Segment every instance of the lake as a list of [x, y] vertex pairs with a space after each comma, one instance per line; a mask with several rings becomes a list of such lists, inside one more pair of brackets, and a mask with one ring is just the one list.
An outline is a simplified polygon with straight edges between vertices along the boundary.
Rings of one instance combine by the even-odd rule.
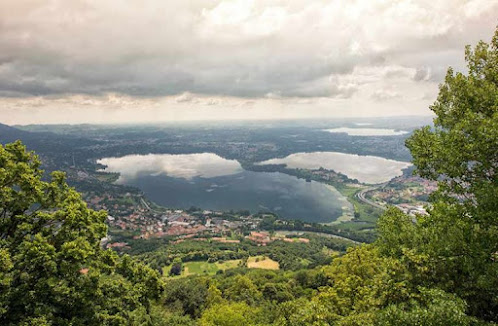
[[277, 158], [268, 160], [258, 163], [259, 165], [274, 164], [285, 164], [290, 168], [317, 169], [321, 167], [344, 174], [350, 178], [364, 183], [375, 184], [386, 182], [395, 177], [402, 175], [402, 169], [409, 167], [411, 163], [392, 160], [374, 156], [366, 156], [334, 152], [312, 152], [308, 153], [295, 153], [283, 158]]
[[351, 136], [392, 136], [408, 134], [408, 131], [400, 130], [389, 129], [373, 128], [352, 128], [342, 127], [340, 128], [324, 129], [324, 131], [332, 133], [345, 133]]
[[117, 183], [134, 186], [142, 190], [148, 198], [161, 205], [172, 208], [187, 208], [194, 206], [211, 210], [240, 210], [247, 209], [254, 213], [260, 211], [270, 211], [278, 214], [284, 218], [314, 222], [329, 223], [346, 214], [351, 214], [353, 206], [334, 188], [314, 181], [310, 182], [280, 173], [253, 172], [244, 170], [236, 160], [228, 160], [211, 153], [174, 155], [166, 154], [132, 155], [116, 158], [105, 158], [98, 161], [107, 166], [105, 171], [121, 173]]

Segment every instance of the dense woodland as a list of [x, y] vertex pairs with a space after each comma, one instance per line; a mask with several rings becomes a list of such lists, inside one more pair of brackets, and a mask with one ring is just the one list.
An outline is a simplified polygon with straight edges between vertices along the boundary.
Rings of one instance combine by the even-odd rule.
[[[106, 235], [105, 212], [96, 212], [89, 209], [75, 190], [68, 186], [62, 173], [54, 172], [50, 181], [44, 181], [39, 159], [19, 142], [0, 147], [0, 325], [11, 325], [484, 325], [498, 322], [498, 159], [498, 30], [490, 45], [481, 42], [473, 49], [467, 48], [465, 54], [469, 73], [456, 73], [450, 68], [437, 99], [431, 108], [436, 115], [434, 126], [419, 129], [406, 141], [419, 175], [439, 182], [439, 190], [432, 195], [429, 215], [412, 218], [393, 208], [386, 211], [378, 221], [378, 238], [374, 243], [352, 247], [338, 258], [305, 252], [338, 245], [317, 239], [307, 250], [299, 246], [282, 248], [278, 244], [263, 250], [282, 261], [284, 268], [278, 271], [252, 270], [240, 267], [210, 276], [199, 276], [169, 279], [161, 276], [156, 268], [178, 258], [173, 248], [166, 247], [133, 257], [101, 249], [100, 240]], [[284, 264], [286, 250], [291, 257], [301, 254], [313, 263], [305, 267], [290, 261]], [[186, 247], [182, 254], [220, 252], [211, 247]], [[244, 258], [252, 248], [232, 248], [235, 256]], [[228, 258], [209, 256], [215, 260]]]

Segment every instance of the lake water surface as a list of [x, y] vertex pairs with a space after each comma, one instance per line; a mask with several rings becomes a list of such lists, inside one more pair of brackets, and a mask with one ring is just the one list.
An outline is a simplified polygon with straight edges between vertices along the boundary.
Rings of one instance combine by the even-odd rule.
[[272, 159], [258, 163], [259, 165], [274, 164], [285, 164], [290, 168], [317, 169], [321, 167], [344, 174], [350, 178], [356, 179], [360, 182], [374, 184], [386, 182], [393, 178], [402, 174], [402, 169], [410, 166], [411, 164], [407, 162], [396, 161], [374, 156], [364, 156], [334, 152], [311, 152], [309, 153], [295, 153], [283, 158]]
[[351, 136], [392, 136], [408, 134], [408, 131], [400, 130], [389, 129], [373, 128], [352, 128], [343, 127], [337, 128], [327, 129], [323, 130], [331, 133], [345, 133]]
[[352, 213], [351, 204], [335, 188], [316, 182], [308, 182], [286, 174], [245, 171], [236, 160], [228, 160], [211, 153], [174, 155], [167, 154], [131, 155], [118, 158], [105, 158], [98, 161], [107, 166], [105, 171], [121, 173], [117, 183], [139, 187], [152, 200], [164, 206], [174, 208], [188, 208], [192, 206], [213, 210], [237, 210], [248, 209], [255, 213], [262, 210], [275, 212], [284, 218], [326, 223], [334, 221], [345, 213]]

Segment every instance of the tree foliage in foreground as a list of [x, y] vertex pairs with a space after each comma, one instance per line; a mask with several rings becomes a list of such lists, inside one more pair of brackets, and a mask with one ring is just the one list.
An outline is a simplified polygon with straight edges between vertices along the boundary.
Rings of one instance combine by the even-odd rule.
[[51, 182], [43, 181], [39, 159], [19, 142], [0, 147], [0, 325], [28, 324], [33, 325], [49, 324], [60, 325], [119, 325], [146, 318], [150, 300], [158, 296], [161, 287], [156, 272], [127, 258], [119, 259], [115, 253], [100, 249], [100, 239], [106, 236], [105, 213], [89, 210], [78, 193], [67, 185], [61, 172], [52, 173]]
[[498, 111], [498, 28], [490, 45], [480, 42], [473, 50], [467, 46], [465, 56], [468, 66], [468, 74], [455, 73], [450, 67], [436, 102], [430, 107], [436, 115], [433, 128], [427, 127], [418, 130], [406, 142], [414, 158], [413, 162], [421, 176], [438, 182], [438, 190], [432, 196], [432, 206], [428, 216], [418, 216], [416, 223], [400, 212], [390, 211], [379, 222], [381, 240], [379, 244], [385, 254], [399, 259], [409, 267], [417, 284], [430, 287], [436, 287], [455, 294], [467, 302], [470, 314], [489, 320], [498, 321]]

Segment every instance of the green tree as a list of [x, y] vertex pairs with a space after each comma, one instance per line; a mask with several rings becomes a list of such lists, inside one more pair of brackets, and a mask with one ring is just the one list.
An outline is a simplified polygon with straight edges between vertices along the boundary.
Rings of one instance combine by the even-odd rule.
[[411, 281], [411, 277], [406, 267], [400, 260], [382, 255], [377, 247], [372, 245], [366, 245], [348, 250], [347, 254], [334, 260], [330, 266], [324, 268], [324, 272], [329, 275], [332, 285], [319, 288], [318, 292], [309, 300], [304, 297], [291, 301], [284, 302], [278, 306], [278, 315], [274, 324], [287, 326], [322, 325], [360, 326], [373, 325], [471, 325], [474, 321], [465, 314], [466, 306], [465, 302], [456, 296], [438, 289], [429, 289], [417, 286]]
[[176, 276], [181, 275], [181, 274], [183, 267], [182, 260], [178, 257], [174, 259], [171, 267], [169, 273], [170, 276]]
[[288, 301], [294, 299], [292, 292], [288, 284], [282, 283], [265, 283], [262, 289], [262, 293], [263, 297], [267, 300], [279, 302], [283, 302]]
[[433, 127], [426, 127], [416, 131], [407, 141], [417, 173], [426, 178], [438, 181], [438, 189], [431, 197], [432, 205], [427, 216], [419, 216], [414, 224], [402, 213], [391, 210], [386, 213], [379, 223], [380, 240], [379, 245], [384, 253], [402, 259], [411, 269], [417, 284], [430, 287], [435, 286], [456, 294], [467, 302], [471, 315], [498, 322], [498, 177], [498, 28], [490, 45], [481, 41], [473, 50], [469, 45], [464, 52], [469, 74], [456, 73], [450, 68], [442, 85], [437, 100], [430, 108], [436, 115]]
[[43, 181], [39, 158], [29, 151], [19, 142], [0, 147], [0, 324], [5, 325], [51, 325], [69, 324], [76, 325], [129, 325], [131, 320], [146, 319], [150, 299], [158, 296], [161, 288], [157, 273], [142, 265], [127, 259], [120, 260], [114, 252], [100, 249], [100, 240], [106, 236], [105, 213], [89, 210], [78, 193], [67, 185], [62, 172], [54, 172], [50, 181]]
[[208, 288], [206, 300], [206, 305], [207, 307], [211, 307], [217, 304], [219, 304], [223, 302], [222, 293], [216, 286], [215, 284], [210, 284], [209, 288]]
[[314, 299], [317, 306], [323, 311], [321, 314], [326, 322], [330, 322], [342, 319], [351, 315], [360, 315], [364, 317], [372, 312], [390, 305], [405, 301], [411, 298], [414, 292], [409, 283], [409, 278], [403, 265], [396, 259], [381, 256], [377, 248], [370, 245], [366, 245], [348, 250], [347, 254], [333, 261], [330, 266], [325, 268], [325, 272], [332, 281], [333, 286], [324, 288]]
[[200, 279], [185, 278], [181, 279], [176, 279], [168, 282], [163, 295], [163, 301], [165, 305], [171, 308], [175, 308], [181, 312], [181, 313], [189, 315], [194, 318], [199, 317], [202, 309], [206, 303], [208, 292], [207, 284]]
[[466, 306], [462, 299], [437, 289], [421, 289], [418, 300], [411, 300], [395, 305], [391, 305], [379, 312], [375, 314], [373, 324], [380, 326], [415, 326], [419, 325], [432, 326], [445, 326], [450, 325], [455, 326], [478, 325], [478, 323], [470, 318], [465, 314]]
[[205, 310], [199, 321], [199, 326], [227, 326], [238, 325], [242, 326], [259, 325], [264, 325], [259, 322], [262, 318], [260, 315], [260, 309], [252, 307], [243, 302], [236, 302], [238, 303], [219, 304]]
[[232, 281], [232, 283], [229, 287], [224, 293], [229, 300], [238, 301], [243, 301], [249, 304], [254, 304], [260, 300], [262, 295], [255, 284], [251, 280], [250, 278], [244, 275], [237, 275]]

